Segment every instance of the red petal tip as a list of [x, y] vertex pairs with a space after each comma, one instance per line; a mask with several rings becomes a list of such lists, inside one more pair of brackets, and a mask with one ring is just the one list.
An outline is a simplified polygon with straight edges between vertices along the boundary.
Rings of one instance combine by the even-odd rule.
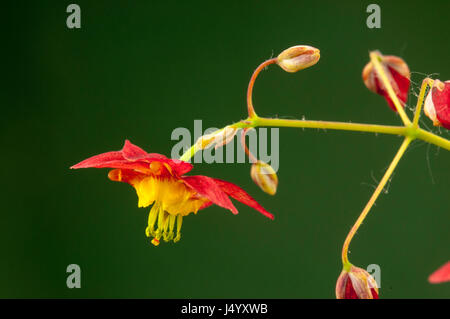
[[447, 263], [442, 266], [437, 270], [430, 275], [428, 279], [429, 282], [433, 284], [441, 283], [445, 282], [450, 281], [450, 261], [447, 262]]

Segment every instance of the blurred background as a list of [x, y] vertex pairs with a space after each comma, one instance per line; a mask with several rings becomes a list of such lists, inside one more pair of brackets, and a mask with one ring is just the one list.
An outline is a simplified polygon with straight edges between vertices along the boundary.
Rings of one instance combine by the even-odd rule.
[[[128, 185], [107, 180], [107, 169], [68, 170], [70, 166], [94, 154], [120, 149], [126, 138], [148, 151], [169, 155], [174, 144], [170, 133], [179, 126], [193, 131], [194, 119], [203, 120], [203, 128], [223, 126], [246, 117], [245, 93], [250, 75], [258, 64], [293, 45], [308, 44], [321, 49], [321, 61], [313, 67], [290, 75], [274, 65], [260, 75], [254, 88], [254, 104], [260, 116], [359, 122], [398, 125], [400, 121], [383, 99], [367, 90], [360, 77], [370, 49], [403, 57], [413, 72], [409, 106], [414, 107], [421, 80], [428, 74], [445, 81], [450, 78], [448, 28], [449, 2], [377, 1], [381, 8], [381, 29], [369, 29], [366, 25], [368, 1], [232, 1], [222, 2], [91, 1], [77, 0], [81, 10], [81, 29], [67, 29], [66, 22], [68, 1], [18, 1], [5, 7], [3, 61], [6, 76], [2, 92], [1, 143], [2, 207], [0, 217], [0, 298], [334, 298], [335, 282], [341, 270], [340, 252], [345, 236], [363, 208], [402, 141], [399, 137], [361, 133], [280, 128], [279, 192], [271, 198], [250, 181], [250, 164], [197, 164], [191, 173], [226, 179], [243, 187], [276, 217], [274, 222], [238, 202], [238, 216], [214, 206], [184, 219], [181, 242], [152, 246], [145, 236], [148, 209], [138, 208], [135, 191]], [[402, 160], [386, 193], [382, 195], [352, 242], [350, 260], [361, 268], [373, 263], [381, 266], [381, 298], [450, 298], [450, 284], [430, 285], [426, 277], [450, 258], [449, 215], [448, 203], [450, 186], [449, 153], [416, 141]], [[66, 288], [66, 266], [77, 263], [81, 268], [81, 289]], [[431, 128], [431, 122], [423, 117], [422, 123]], [[439, 132], [448, 139], [449, 132]]]

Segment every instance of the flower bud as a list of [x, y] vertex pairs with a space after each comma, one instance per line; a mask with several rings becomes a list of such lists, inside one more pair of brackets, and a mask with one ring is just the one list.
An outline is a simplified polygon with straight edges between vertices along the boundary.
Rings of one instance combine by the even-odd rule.
[[252, 164], [251, 171], [251, 177], [254, 182], [266, 193], [271, 195], [275, 195], [277, 188], [278, 182], [278, 178], [276, 173], [272, 167], [268, 164], [258, 160], [257, 162]]
[[337, 281], [336, 288], [336, 295], [337, 299], [378, 299], [378, 287], [376, 282], [372, 276], [368, 272], [361, 268], [352, 265], [349, 271], [343, 270], [340, 275]]
[[447, 263], [442, 266], [437, 270], [430, 275], [428, 279], [429, 282], [434, 284], [446, 282], [450, 281], [450, 261], [447, 262]]
[[237, 129], [229, 126], [222, 129], [212, 133], [201, 136], [196, 142], [195, 146], [197, 150], [202, 150], [214, 145], [215, 149], [216, 149], [229, 143], [234, 137], [237, 132]]
[[[395, 56], [384, 56], [378, 52], [377, 53], [380, 63], [392, 87], [395, 94], [403, 106], [407, 101], [410, 82], [410, 71], [408, 66], [404, 60]], [[362, 76], [365, 86], [371, 91], [384, 97], [391, 108], [396, 111], [395, 105], [390, 97], [386, 88], [371, 61], [363, 68]]]
[[434, 126], [442, 126], [446, 128], [446, 129], [450, 129], [450, 81], [442, 82], [438, 80], [434, 80], [432, 88], [429, 92], [425, 100], [424, 108], [424, 112], [433, 122]]
[[287, 72], [293, 73], [298, 71], [309, 67], [315, 64], [319, 61], [320, 57], [320, 51], [316, 48], [310, 46], [304, 45], [299, 45], [288, 48], [278, 55], [277, 60], [277, 64], [283, 69]]

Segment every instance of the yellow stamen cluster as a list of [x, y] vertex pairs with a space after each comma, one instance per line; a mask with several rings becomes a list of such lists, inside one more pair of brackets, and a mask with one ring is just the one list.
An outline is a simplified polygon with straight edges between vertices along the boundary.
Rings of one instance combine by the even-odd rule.
[[[156, 202], [153, 206], [150, 212], [148, 220], [148, 226], [146, 229], [146, 237], [153, 237], [152, 244], [156, 246], [159, 245], [160, 240], [161, 236], [165, 242], [167, 242], [172, 240], [177, 243], [181, 237], [180, 229], [181, 230], [183, 216], [179, 214], [177, 215], [173, 215], [165, 212], [160, 202]], [[177, 224], [176, 235], [175, 237], [174, 234], [175, 222]], [[156, 229], [154, 228], [156, 223]]]
[[[208, 199], [198, 197], [195, 191], [186, 186], [182, 180], [171, 178], [165, 178], [153, 176], [148, 176], [133, 183], [139, 198], [138, 207], [145, 207], [154, 204], [150, 211], [146, 233], [147, 237], [153, 237], [152, 244], [158, 245], [162, 237], [165, 242], [173, 240], [175, 242], [180, 241], [180, 233], [183, 217], [191, 213], [196, 213], [199, 209]], [[175, 234], [175, 223], [177, 229]]]

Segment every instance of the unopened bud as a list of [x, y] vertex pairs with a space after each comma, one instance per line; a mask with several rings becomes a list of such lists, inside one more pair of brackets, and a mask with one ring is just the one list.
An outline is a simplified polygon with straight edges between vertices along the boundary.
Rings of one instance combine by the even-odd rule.
[[337, 281], [336, 288], [336, 295], [337, 299], [378, 299], [378, 287], [376, 282], [372, 276], [368, 272], [361, 268], [352, 265], [349, 271], [343, 270], [340, 275]]
[[252, 164], [251, 171], [251, 177], [254, 182], [266, 193], [274, 196], [277, 190], [278, 182], [278, 178], [276, 173], [272, 167], [268, 164], [261, 161], [256, 161], [258, 162]]
[[229, 143], [234, 137], [238, 129], [228, 126], [227, 127], [212, 133], [204, 135], [197, 140], [195, 146], [197, 150], [201, 150], [205, 149], [214, 145], [215, 149], [216, 149]]
[[[380, 52], [376, 52], [378, 58], [385, 74], [396, 96], [403, 105], [406, 103], [410, 84], [410, 71], [408, 66], [404, 60], [395, 56], [383, 56]], [[365, 86], [373, 92], [383, 96], [386, 100], [391, 108], [396, 111], [395, 105], [390, 97], [388, 92], [372, 62], [370, 62], [363, 68], [362, 76]]]
[[315, 64], [319, 61], [320, 57], [320, 50], [311, 46], [303, 45], [294, 46], [287, 49], [280, 53], [277, 58], [277, 64], [283, 69], [288, 72], [293, 73], [298, 71], [309, 67]]
[[434, 80], [432, 88], [429, 92], [425, 100], [424, 109], [425, 115], [429, 117], [433, 122], [434, 126], [442, 126], [446, 128], [446, 129], [450, 129], [450, 81], [443, 82], [439, 80]]

